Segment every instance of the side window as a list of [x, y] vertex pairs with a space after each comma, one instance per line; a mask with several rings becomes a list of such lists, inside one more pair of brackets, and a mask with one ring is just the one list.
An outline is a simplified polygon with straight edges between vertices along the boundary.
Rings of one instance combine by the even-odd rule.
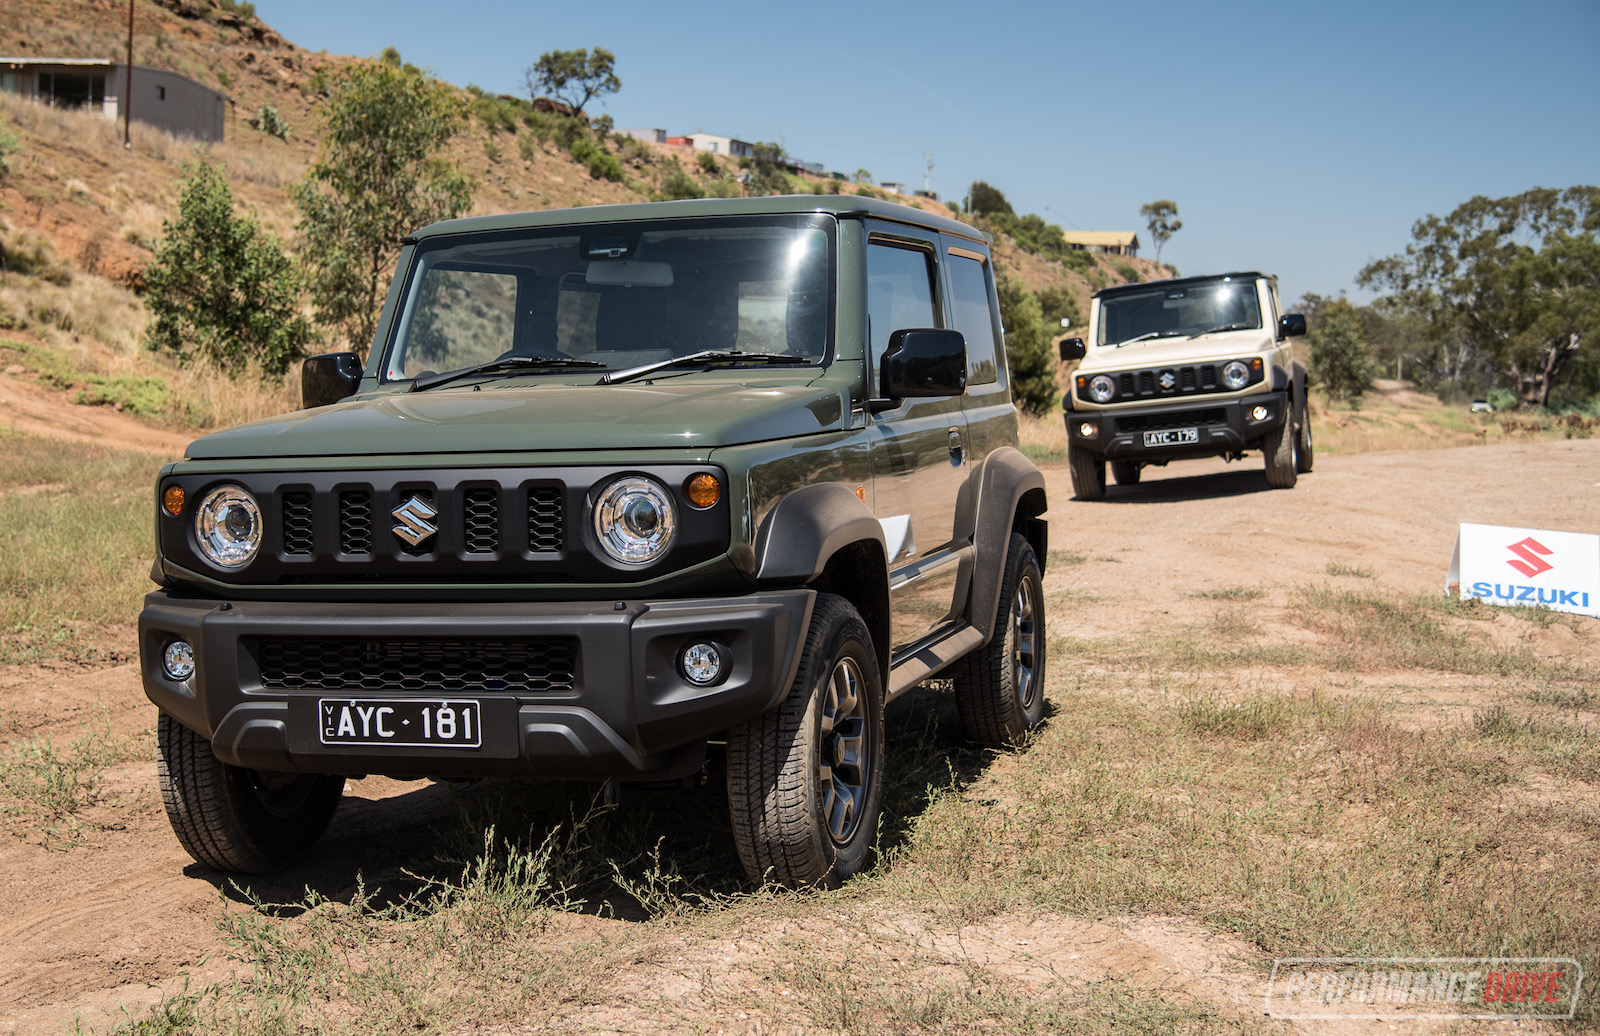
[[998, 379], [996, 326], [987, 273], [983, 261], [951, 249], [948, 267], [954, 328], [963, 334], [967, 345], [969, 366], [968, 387], [995, 383]]
[[900, 329], [938, 327], [933, 290], [931, 253], [921, 249], [872, 243], [868, 247], [868, 310], [871, 339], [871, 356], [874, 373], [878, 370], [880, 360], [887, 348], [891, 334]]

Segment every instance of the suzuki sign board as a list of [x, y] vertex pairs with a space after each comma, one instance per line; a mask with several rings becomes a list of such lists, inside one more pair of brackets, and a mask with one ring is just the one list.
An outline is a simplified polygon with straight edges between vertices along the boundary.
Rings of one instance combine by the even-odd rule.
[[1463, 600], [1479, 599], [1486, 603], [1510, 606], [1543, 607], [1558, 611], [1600, 616], [1600, 536], [1585, 534], [1462, 523], [1447, 579], [1447, 592], [1460, 595]]

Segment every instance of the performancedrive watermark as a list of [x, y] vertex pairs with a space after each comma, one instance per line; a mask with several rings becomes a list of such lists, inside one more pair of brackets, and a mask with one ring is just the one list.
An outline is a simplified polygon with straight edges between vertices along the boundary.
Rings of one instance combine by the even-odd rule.
[[1573, 1019], [1584, 972], [1577, 961], [1570, 958], [1282, 958], [1275, 961], [1264, 1002], [1268, 1016], [1287, 1019], [1413, 1019], [1421, 1018], [1494, 1019], [1518, 1017]]

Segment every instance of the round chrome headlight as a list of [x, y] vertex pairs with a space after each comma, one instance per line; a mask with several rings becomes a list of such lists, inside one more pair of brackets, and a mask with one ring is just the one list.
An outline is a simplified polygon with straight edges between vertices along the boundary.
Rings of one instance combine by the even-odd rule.
[[1097, 375], [1091, 381], [1089, 387], [1091, 399], [1099, 403], [1107, 403], [1112, 399], [1115, 393], [1115, 385], [1110, 377], [1103, 375]]
[[195, 522], [196, 537], [201, 551], [212, 563], [225, 568], [238, 568], [250, 562], [256, 555], [262, 540], [262, 518], [258, 504], [249, 492], [238, 486], [224, 486], [208, 492], [197, 510]]
[[613, 559], [626, 564], [641, 565], [655, 561], [668, 551], [674, 540], [676, 527], [675, 510], [670, 494], [656, 482], [642, 477], [626, 477], [609, 484], [598, 497], [593, 512], [594, 530], [601, 546]]
[[1249, 370], [1243, 362], [1235, 360], [1225, 365], [1222, 372], [1222, 379], [1225, 386], [1232, 391], [1244, 388], [1249, 382]]

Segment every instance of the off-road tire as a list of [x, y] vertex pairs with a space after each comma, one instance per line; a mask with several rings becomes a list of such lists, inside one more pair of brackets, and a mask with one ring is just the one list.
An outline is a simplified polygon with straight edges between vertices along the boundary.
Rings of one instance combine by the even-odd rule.
[[1034, 550], [1025, 537], [1014, 532], [1010, 537], [999, 606], [992, 637], [987, 645], [965, 656], [953, 679], [957, 710], [968, 738], [983, 745], [997, 747], [1015, 743], [1042, 721], [1045, 712], [1044, 681], [1046, 654], [1046, 634], [1042, 576]]
[[343, 793], [344, 777], [322, 775], [265, 773], [228, 765], [217, 759], [208, 741], [162, 712], [157, 724], [157, 755], [159, 786], [168, 818], [182, 846], [198, 862], [224, 872], [267, 873], [280, 870], [302, 858], [326, 829]]
[[1141, 465], [1136, 462], [1126, 461], [1111, 461], [1110, 467], [1113, 478], [1117, 485], [1135, 485], [1140, 482], [1142, 471]]
[[[800, 888], [833, 886], [865, 868], [877, 833], [882, 801], [884, 692], [871, 635], [855, 608], [842, 597], [821, 593], [816, 600], [796, 676], [786, 699], [776, 708], [728, 732], [727, 775], [732, 830], [742, 865], [752, 881]], [[843, 684], [852, 683], [859, 706], [834, 726], [829, 706], [843, 701]], [[844, 809], [848, 796], [834, 794], [849, 786], [858, 790], [853, 809]], [[853, 760], [844, 754], [853, 742], [857, 747]]]
[[1292, 426], [1292, 419], [1286, 419], [1282, 425], [1264, 434], [1262, 438], [1262, 447], [1265, 458], [1265, 478], [1269, 487], [1284, 489], [1293, 488], [1297, 480], [1297, 466], [1295, 454], [1295, 437]]
[[1299, 475], [1313, 471], [1314, 455], [1314, 442], [1308, 403], [1302, 401], [1299, 407], [1299, 418], [1296, 428], [1295, 450], [1296, 456], [1296, 470]]
[[1068, 464], [1075, 498], [1084, 501], [1096, 501], [1104, 498], [1106, 486], [1106, 463], [1104, 457], [1087, 450], [1068, 444]]

